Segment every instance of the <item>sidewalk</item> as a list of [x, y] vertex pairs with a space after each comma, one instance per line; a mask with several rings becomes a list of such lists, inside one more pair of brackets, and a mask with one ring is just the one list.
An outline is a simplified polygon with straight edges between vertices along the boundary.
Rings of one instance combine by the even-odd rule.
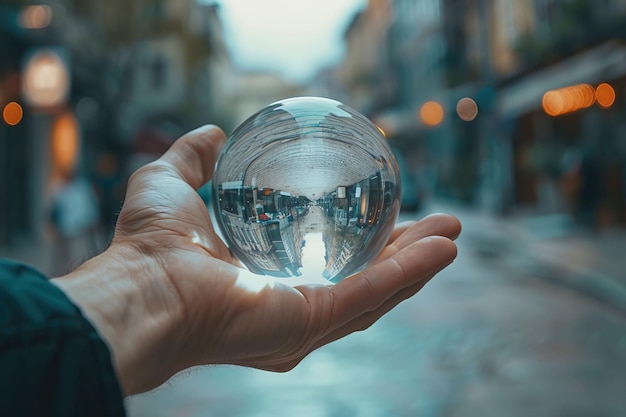
[[533, 275], [587, 294], [626, 312], [626, 228], [615, 228], [591, 231], [578, 228], [566, 215], [553, 215], [525, 217], [519, 216], [493, 216], [475, 209], [443, 203], [436, 203], [427, 208], [429, 212], [439, 211], [449, 213], [458, 217], [463, 225], [462, 237], [471, 241], [475, 250], [485, 258], [498, 259], [524, 269]]
[[544, 270], [539, 272], [543, 277], [585, 292], [613, 305], [623, 312], [626, 312], [626, 239], [626, 229], [608, 229], [597, 231], [575, 231], [566, 236], [538, 241], [529, 242], [529, 250], [538, 263], [544, 266]]

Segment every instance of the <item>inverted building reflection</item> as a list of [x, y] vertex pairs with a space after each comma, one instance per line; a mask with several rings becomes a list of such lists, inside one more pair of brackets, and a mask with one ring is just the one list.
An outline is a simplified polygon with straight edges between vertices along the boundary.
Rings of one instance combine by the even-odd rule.
[[384, 180], [380, 171], [353, 184], [339, 186], [320, 195], [298, 196], [283, 190], [247, 185], [240, 181], [225, 182], [218, 185], [220, 220], [234, 244], [231, 249], [254, 273], [282, 277], [296, 277], [302, 275], [304, 247], [315, 244], [310, 240], [311, 236], [320, 236], [323, 249], [319, 262], [324, 264], [322, 275], [326, 280], [337, 281], [353, 273], [362, 263], [352, 255], [359, 252], [374, 237], [381, 218], [386, 218], [395, 191], [392, 182]]

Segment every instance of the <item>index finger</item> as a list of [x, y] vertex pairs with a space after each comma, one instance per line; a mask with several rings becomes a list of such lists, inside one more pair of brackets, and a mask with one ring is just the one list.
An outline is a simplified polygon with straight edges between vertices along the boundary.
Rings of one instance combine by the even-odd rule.
[[462, 227], [460, 222], [456, 217], [446, 214], [440, 213], [436, 213], [428, 216], [417, 222], [413, 221], [399, 223], [389, 239], [385, 247], [377, 257], [374, 263], [380, 262], [390, 257], [408, 245], [423, 238], [430, 236], [442, 236], [454, 240], [459, 236]]
[[357, 274], [342, 281], [330, 288], [333, 295], [334, 302], [331, 320], [336, 328], [367, 312], [374, 311], [401, 290], [411, 286], [427, 278], [432, 274], [444, 268], [453, 261], [457, 253], [456, 245], [449, 239], [441, 236], [432, 236], [420, 240], [405, 247], [389, 258]]

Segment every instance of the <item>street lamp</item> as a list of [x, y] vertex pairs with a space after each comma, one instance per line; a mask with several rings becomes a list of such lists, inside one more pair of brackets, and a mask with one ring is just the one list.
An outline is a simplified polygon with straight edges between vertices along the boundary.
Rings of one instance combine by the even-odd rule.
[[22, 81], [22, 92], [25, 100], [28, 105], [35, 108], [53, 108], [65, 103], [69, 91], [70, 83], [69, 71], [67, 65], [57, 50], [49, 48], [37, 50], [25, 61], [23, 72]]

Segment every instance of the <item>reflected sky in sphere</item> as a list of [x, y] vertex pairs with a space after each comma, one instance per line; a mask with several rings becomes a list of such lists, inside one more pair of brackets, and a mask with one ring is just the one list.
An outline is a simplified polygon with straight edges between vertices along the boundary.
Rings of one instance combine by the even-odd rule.
[[375, 125], [354, 110], [334, 100], [315, 97], [299, 97], [273, 103], [243, 122], [229, 138], [218, 159], [213, 180], [213, 215], [225, 241], [235, 256], [253, 273], [288, 278], [291, 283], [323, 283], [336, 282], [362, 269], [381, 251], [394, 227], [399, 209], [400, 181], [397, 163], [385, 139]]

